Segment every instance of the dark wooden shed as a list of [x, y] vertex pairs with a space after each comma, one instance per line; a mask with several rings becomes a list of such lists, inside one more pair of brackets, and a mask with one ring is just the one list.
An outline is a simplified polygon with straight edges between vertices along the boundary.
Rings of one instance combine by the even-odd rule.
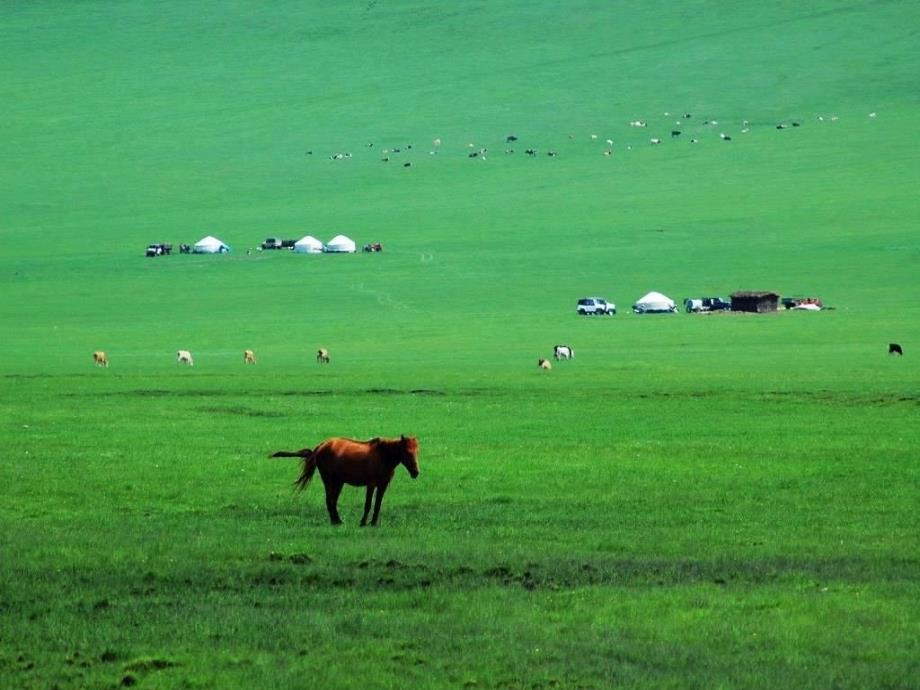
[[730, 294], [732, 311], [738, 311], [760, 313], [775, 312], [778, 308], [780, 296], [773, 292], [745, 291], [741, 291]]

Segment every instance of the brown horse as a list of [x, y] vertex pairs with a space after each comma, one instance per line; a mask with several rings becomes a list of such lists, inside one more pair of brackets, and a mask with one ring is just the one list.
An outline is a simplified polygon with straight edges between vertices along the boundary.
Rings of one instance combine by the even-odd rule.
[[404, 465], [413, 479], [419, 475], [417, 438], [402, 436], [398, 439], [374, 438], [366, 442], [342, 438], [327, 439], [312, 449], [307, 448], [296, 451], [277, 451], [269, 457], [302, 457], [303, 469], [295, 485], [302, 491], [310, 482], [317, 468], [325, 487], [327, 509], [332, 525], [342, 524], [337, 508], [337, 502], [344, 484], [355, 486], [366, 486], [365, 508], [360, 525], [366, 526], [375, 489], [376, 495], [371, 525], [377, 526], [383, 497], [398, 465]]

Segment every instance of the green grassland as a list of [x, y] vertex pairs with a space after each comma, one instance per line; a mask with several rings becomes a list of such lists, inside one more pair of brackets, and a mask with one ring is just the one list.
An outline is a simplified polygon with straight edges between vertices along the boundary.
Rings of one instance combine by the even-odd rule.
[[[0, 687], [19, 688], [662, 688], [912, 688], [920, 675], [920, 476], [917, 465], [920, 314], [914, 294], [920, 272], [917, 5], [908, 2], [732, 3], [371, 2], [11, 2], [0, 5], [0, 111], [4, 160], [0, 178]], [[266, 456], [338, 435], [362, 438], [405, 434], [419, 437], [421, 474], [414, 482], [400, 469], [385, 500], [378, 529], [359, 529], [363, 490], [345, 490], [340, 503], [344, 527], [329, 526], [319, 481], [296, 495], [297, 463]], [[810, 313], [636, 316], [627, 308], [649, 289], [680, 299], [741, 289], [819, 296], [834, 310]], [[383, 242], [383, 254], [307, 256], [253, 250], [265, 236], [309, 235]], [[230, 256], [142, 257], [146, 243], [196, 241], [208, 233], [233, 245]], [[574, 300], [598, 293], [618, 303], [615, 317], [578, 318]], [[577, 357], [543, 373], [535, 365], [557, 342], [573, 345]], [[193, 350], [195, 368], [176, 367], [178, 348]], [[110, 369], [92, 368], [95, 349], [109, 352]], [[317, 347], [330, 348], [331, 365], [313, 362]], [[242, 349], [256, 350], [258, 366], [243, 366]], [[902, 359], [885, 354], [889, 341], [905, 346]]]

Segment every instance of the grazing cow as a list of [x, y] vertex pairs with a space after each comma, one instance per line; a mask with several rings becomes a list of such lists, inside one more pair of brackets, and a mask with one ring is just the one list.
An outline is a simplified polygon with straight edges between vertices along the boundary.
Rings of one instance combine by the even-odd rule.
[[692, 117], [691, 113], [686, 113], [682, 116], [686, 119], [690, 119]]
[[555, 151], [548, 151], [547, 154], [550, 157], [555, 157], [559, 154]]
[[481, 154], [477, 151], [473, 151], [475, 152], [470, 152], [468, 155], [469, 158], [475, 158], [479, 156]]
[[532, 148], [531, 148], [524, 150], [527, 155], [532, 157], [536, 156], [536, 150]]
[[538, 367], [543, 370], [552, 370], [552, 365], [547, 359], [541, 358], [538, 361]]
[[107, 369], [109, 365], [109, 361], [105, 352], [103, 351], [94, 351], [93, 354], [93, 361], [95, 366], [100, 366]]
[[890, 343], [888, 351], [889, 355], [896, 354], [902, 357], [903, 353], [902, 347], [896, 343]]
[[193, 366], [193, 361], [192, 354], [187, 350], [177, 350], [177, 364], [184, 364], [188, 366]]
[[412, 167], [412, 163], [411, 162], [407, 162], [403, 164], [403, 167], [407, 168]]
[[330, 359], [328, 351], [326, 348], [321, 348], [317, 350], [316, 359], [317, 363], [330, 363]]
[[787, 125], [781, 123], [776, 125], [776, 129], [781, 130], [786, 129]]
[[614, 143], [612, 139], [608, 138], [605, 143], [609, 146], [613, 146]]
[[514, 135], [508, 135], [506, 138], [506, 143], [512, 143], [518, 140], [518, 137]]
[[608, 149], [609, 150], [604, 150], [603, 153], [604, 156], [610, 156], [612, 155], [612, 151]]
[[554, 358], [558, 361], [562, 359], [570, 359], [574, 358], [574, 350], [570, 346], [564, 345], [556, 345], [554, 348]]
[[724, 133], [721, 133], [720, 136], [721, 139], [725, 141], [731, 141], [731, 136], [728, 135]]
[[650, 140], [650, 144], [655, 145], [659, 144], [661, 143], [661, 139], [657, 138], [651, 138]]
[[370, 525], [377, 526], [382, 500], [398, 466], [403, 464], [413, 479], [419, 476], [418, 442], [415, 437], [402, 436], [398, 439], [373, 438], [366, 442], [342, 438], [327, 439], [312, 449], [308, 448], [296, 451], [277, 451], [269, 457], [301, 457], [303, 462], [302, 472], [295, 484], [301, 491], [307, 487], [318, 468], [326, 493], [326, 505], [330, 520], [333, 525], [343, 524], [337, 509], [338, 499], [344, 484], [366, 487], [365, 509], [361, 522], [362, 527], [366, 525], [373, 501], [374, 509]]
[[672, 130], [671, 133], [671, 138], [678, 137], [681, 135], [681, 131], [679, 130]]
[[647, 122], [640, 120], [629, 121], [629, 125], [633, 127], [638, 127], [643, 128], [647, 126]]
[[256, 360], [254, 352], [250, 349], [246, 349], [243, 354], [243, 358], [244, 364], [251, 364], [256, 365]]
[[441, 146], [442, 140], [439, 138], [437, 138], [433, 140], [433, 146], [437, 147]]

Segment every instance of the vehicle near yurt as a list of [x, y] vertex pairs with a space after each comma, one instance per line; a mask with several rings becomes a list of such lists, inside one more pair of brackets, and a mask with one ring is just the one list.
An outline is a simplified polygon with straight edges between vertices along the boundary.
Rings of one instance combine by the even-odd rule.
[[718, 311], [727, 311], [731, 310], [731, 302], [720, 297], [702, 297], [698, 298], [688, 298], [684, 300], [684, 306], [687, 313], [698, 313]]
[[661, 293], [652, 291], [648, 293], [638, 300], [632, 307], [634, 312], [638, 314], [657, 313], [677, 313], [677, 308], [674, 301]]
[[348, 237], [340, 234], [336, 236], [327, 243], [325, 245], [323, 251], [327, 253], [356, 253], [356, 243]]
[[616, 314], [616, 307], [614, 303], [610, 302], [603, 298], [599, 297], [586, 297], [578, 300], [576, 308], [577, 314], [582, 315], [612, 315]]
[[148, 245], [145, 252], [145, 256], [149, 257], [153, 257], [166, 255], [170, 255], [172, 250], [172, 245], [168, 243], [157, 243]]
[[291, 249], [293, 248], [295, 243], [294, 240], [283, 240], [279, 238], [272, 237], [268, 237], [260, 246], [262, 250]]

